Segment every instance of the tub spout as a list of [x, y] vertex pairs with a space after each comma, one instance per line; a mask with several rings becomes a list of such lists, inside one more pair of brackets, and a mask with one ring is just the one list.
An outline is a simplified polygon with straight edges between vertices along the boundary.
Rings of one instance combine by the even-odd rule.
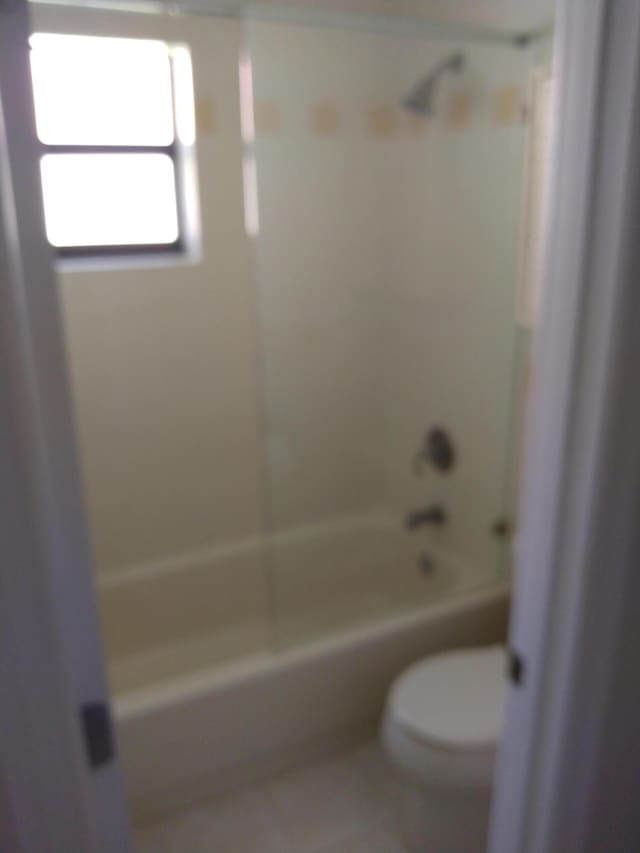
[[426, 525], [442, 526], [446, 523], [448, 518], [446, 510], [440, 505], [435, 504], [427, 508], [423, 508], [411, 511], [406, 515], [405, 524], [408, 530], [413, 530]]

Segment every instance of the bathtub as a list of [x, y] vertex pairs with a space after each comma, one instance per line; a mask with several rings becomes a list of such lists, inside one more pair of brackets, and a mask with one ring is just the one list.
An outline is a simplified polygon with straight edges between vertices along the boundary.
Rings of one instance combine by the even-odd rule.
[[[417, 658], [444, 649], [500, 641], [506, 637], [508, 587], [494, 582], [471, 588], [461, 567], [435, 551], [436, 573], [421, 577], [409, 550], [395, 567], [389, 556], [401, 554], [407, 542], [393, 541], [383, 519], [370, 517], [284, 536], [274, 543], [284, 577], [279, 614], [273, 612], [273, 591], [265, 574], [263, 544], [245, 541], [236, 547], [201, 552], [118, 572], [100, 582], [100, 597], [112, 688], [120, 757], [133, 819], [140, 824], [201, 799], [288, 768], [369, 735], [377, 723], [390, 682], [399, 671]], [[280, 629], [274, 633], [274, 617], [279, 615]]]

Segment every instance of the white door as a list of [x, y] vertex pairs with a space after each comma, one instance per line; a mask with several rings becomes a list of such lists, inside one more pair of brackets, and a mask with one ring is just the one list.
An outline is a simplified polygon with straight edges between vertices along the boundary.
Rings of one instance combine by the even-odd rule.
[[18, 853], [126, 853], [130, 846], [123, 791], [110, 722], [108, 698], [93, 586], [93, 575], [77, 463], [59, 309], [49, 247], [45, 238], [39, 177], [39, 157], [34, 125], [28, 54], [29, 21], [26, 0], [0, 0], [0, 850]]
[[552, 172], [541, 325], [536, 357], [531, 425], [523, 492], [523, 520], [510, 639], [514, 662], [493, 807], [491, 853], [634, 853], [640, 849], [640, 812], [637, 801], [640, 779], [640, 386], [640, 6], [639, 0], [560, 0], [558, 15]]

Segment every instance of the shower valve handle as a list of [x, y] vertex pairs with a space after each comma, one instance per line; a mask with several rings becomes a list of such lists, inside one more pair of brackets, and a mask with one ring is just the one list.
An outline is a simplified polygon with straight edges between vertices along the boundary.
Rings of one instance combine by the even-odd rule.
[[447, 430], [441, 427], [434, 427], [429, 429], [424, 437], [422, 445], [413, 459], [413, 471], [415, 476], [420, 476], [424, 465], [429, 463], [438, 471], [445, 473], [451, 470], [456, 462], [456, 452], [450, 435]]

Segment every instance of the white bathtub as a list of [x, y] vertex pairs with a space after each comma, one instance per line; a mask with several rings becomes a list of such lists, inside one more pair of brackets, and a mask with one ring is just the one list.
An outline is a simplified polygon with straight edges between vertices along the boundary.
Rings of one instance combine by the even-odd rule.
[[[381, 711], [388, 684], [399, 670], [420, 656], [447, 647], [493, 642], [506, 636], [507, 589], [490, 584], [492, 574], [465, 565], [429, 544], [429, 534], [406, 535], [399, 514], [374, 513], [285, 531], [267, 541], [256, 538], [125, 567], [101, 575], [100, 597], [122, 762], [134, 818], [142, 820], [314, 755], [370, 731]], [[434, 558], [436, 573], [427, 576], [418, 569], [417, 557], [426, 551]]]
[[370, 733], [380, 713], [390, 681], [404, 667], [419, 657], [447, 648], [490, 643], [505, 639], [508, 608], [507, 587], [498, 587], [470, 592], [416, 611], [377, 622], [290, 650], [252, 654], [235, 662], [204, 668], [116, 694], [115, 711], [120, 752], [133, 819], [140, 823], [205, 797], [288, 767]]

